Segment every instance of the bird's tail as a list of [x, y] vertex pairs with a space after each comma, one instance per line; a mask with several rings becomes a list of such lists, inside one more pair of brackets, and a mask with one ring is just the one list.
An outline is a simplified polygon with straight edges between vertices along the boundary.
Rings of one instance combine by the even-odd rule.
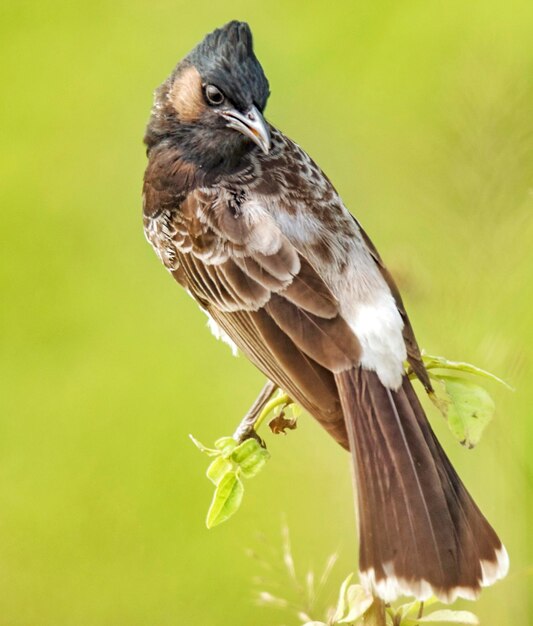
[[432, 431], [422, 407], [407, 377], [396, 392], [384, 386], [374, 372], [358, 368], [336, 375], [354, 466], [357, 489], [360, 538], [360, 571], [362, 584], [386, 601], [391, 601], [400, 595], [411, 595], [423, 601], [433, 595], [446, 602], [452, 602], [456, 597], [475, 598], [482, 587], [492, 584], [508, 572], [508, 558], [505, 548], [466, 490]]

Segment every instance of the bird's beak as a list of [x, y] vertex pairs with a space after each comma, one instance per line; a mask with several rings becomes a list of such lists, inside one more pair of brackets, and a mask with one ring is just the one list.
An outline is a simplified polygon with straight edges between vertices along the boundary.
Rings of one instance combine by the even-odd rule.
[[220, 114], [228, 121], [227, 126], [242, 133], [256, 143], [263, 151], [266, 155], [268, 153], [271, 145], [270, 138], [270, 133], [267, 125], [262, 115], [256, 107], [252, 106], [245, 113], [241, 113], [233, 109], [224, 111]]

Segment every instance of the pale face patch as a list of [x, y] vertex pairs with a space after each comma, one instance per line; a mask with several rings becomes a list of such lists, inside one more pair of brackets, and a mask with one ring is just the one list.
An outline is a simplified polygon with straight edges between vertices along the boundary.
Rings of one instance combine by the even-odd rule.
[[191, 66], [182, 70], [175, 80], [169, 93], [169, 98], [180, 120], [186, 123], [195, 122], [204, 112], [206, 108], [202, 93], [202, 83], [201, 78], [195, 67]]

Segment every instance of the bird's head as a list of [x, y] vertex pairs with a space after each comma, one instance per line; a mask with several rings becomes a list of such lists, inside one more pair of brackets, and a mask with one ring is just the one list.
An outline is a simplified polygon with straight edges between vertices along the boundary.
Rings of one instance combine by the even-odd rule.
[[253, 50], [252, 36], [248, 23], [233, 21], [209, 34], [181, 61], [170, 76], [156, 91], [154, 105], [145, 140], [149, 148], [164, 139], [177, 142], [187, 157], [206, 168], [216, 162], [221, 163], [241, 156], [256, 146], [266, 153], [270, 150], [270, 132], [262, 114], [269, 95], [269, 83]]

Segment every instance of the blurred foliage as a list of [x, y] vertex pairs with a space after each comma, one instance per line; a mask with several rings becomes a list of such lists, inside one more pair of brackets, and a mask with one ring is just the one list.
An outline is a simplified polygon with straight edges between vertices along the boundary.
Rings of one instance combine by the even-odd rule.
[[301, 564], [295, 561], [288, 525], [282, 523], [282, 549], [277, 549], [265, 541], [265, 536], [256, 534], [256, 547], [247, 551], [249, 557], [253, 559], [259, 574], [254, 577], [256, 605], [272, 611], [296, 625], [307, 626], [414, 626], [429, 622], [445, 624], [479, 624], [477, 616], [470, 611], [459, 611], [447, 608], [436, 608], [439, 599], [432, 597], [423, 602], [410, 598], [406, 603], [400, 600], [387, 604], [353, 581], [354, 575], [350, 574], [343, 580], [335, 598], [333, 580], [337, 575], [335, 569], [339, 554], [334, 552], [327, 558], [321, 571], [313, 568], [302, 571]]
[[125, 624], [132, 626], [272, 624], [272, 616], [258, 611], [248, 590], [254, 567], [241, 555], [256, 528], [275, 538], [280, 512], [285, 512], [304, 563], [337, 548], [341, 572], [354, 570], [356, 545], [348, 459], [311, 419], [301, 418], [297, 433], [272, 441], [269, 471], [259, 475], [234, 523], [207, 532], [203, 519], [210, 486], [201, 473], [205, 463], [186, 437], [190, 431], [207, 442], [236, 425], [261, 387], [261, 376], [210, 336], [194, 303], [169, 277], [143, 239], [140, 215], [140, 189], [145, 160], [142, 139], [153, 90], [204, 33], [232, 18], [249, 20], [273, 91], [266, 116], [316, 157], [374, 240], [401, 285], [420, 343], [430, 352], [472, 362], [503, 377], [518, 390], [513, 395], [494, 385], [497, 416], [474, 452], [458, 447], [434, 409], [434, 426], [463, 478], [509, 548], [512, 570], [506, 580], [485, 591], [474, 609], [483, 625], [513, 626], [531, 622], [533, 477], [531, 325], [533, 120], [533, 5], [530, 0], [414, 1], [264, 2], [96, 1], [20, 0], [0, 7], [2, 166], [0, 201], [2, 208], [0, 430], [0, 626]]

